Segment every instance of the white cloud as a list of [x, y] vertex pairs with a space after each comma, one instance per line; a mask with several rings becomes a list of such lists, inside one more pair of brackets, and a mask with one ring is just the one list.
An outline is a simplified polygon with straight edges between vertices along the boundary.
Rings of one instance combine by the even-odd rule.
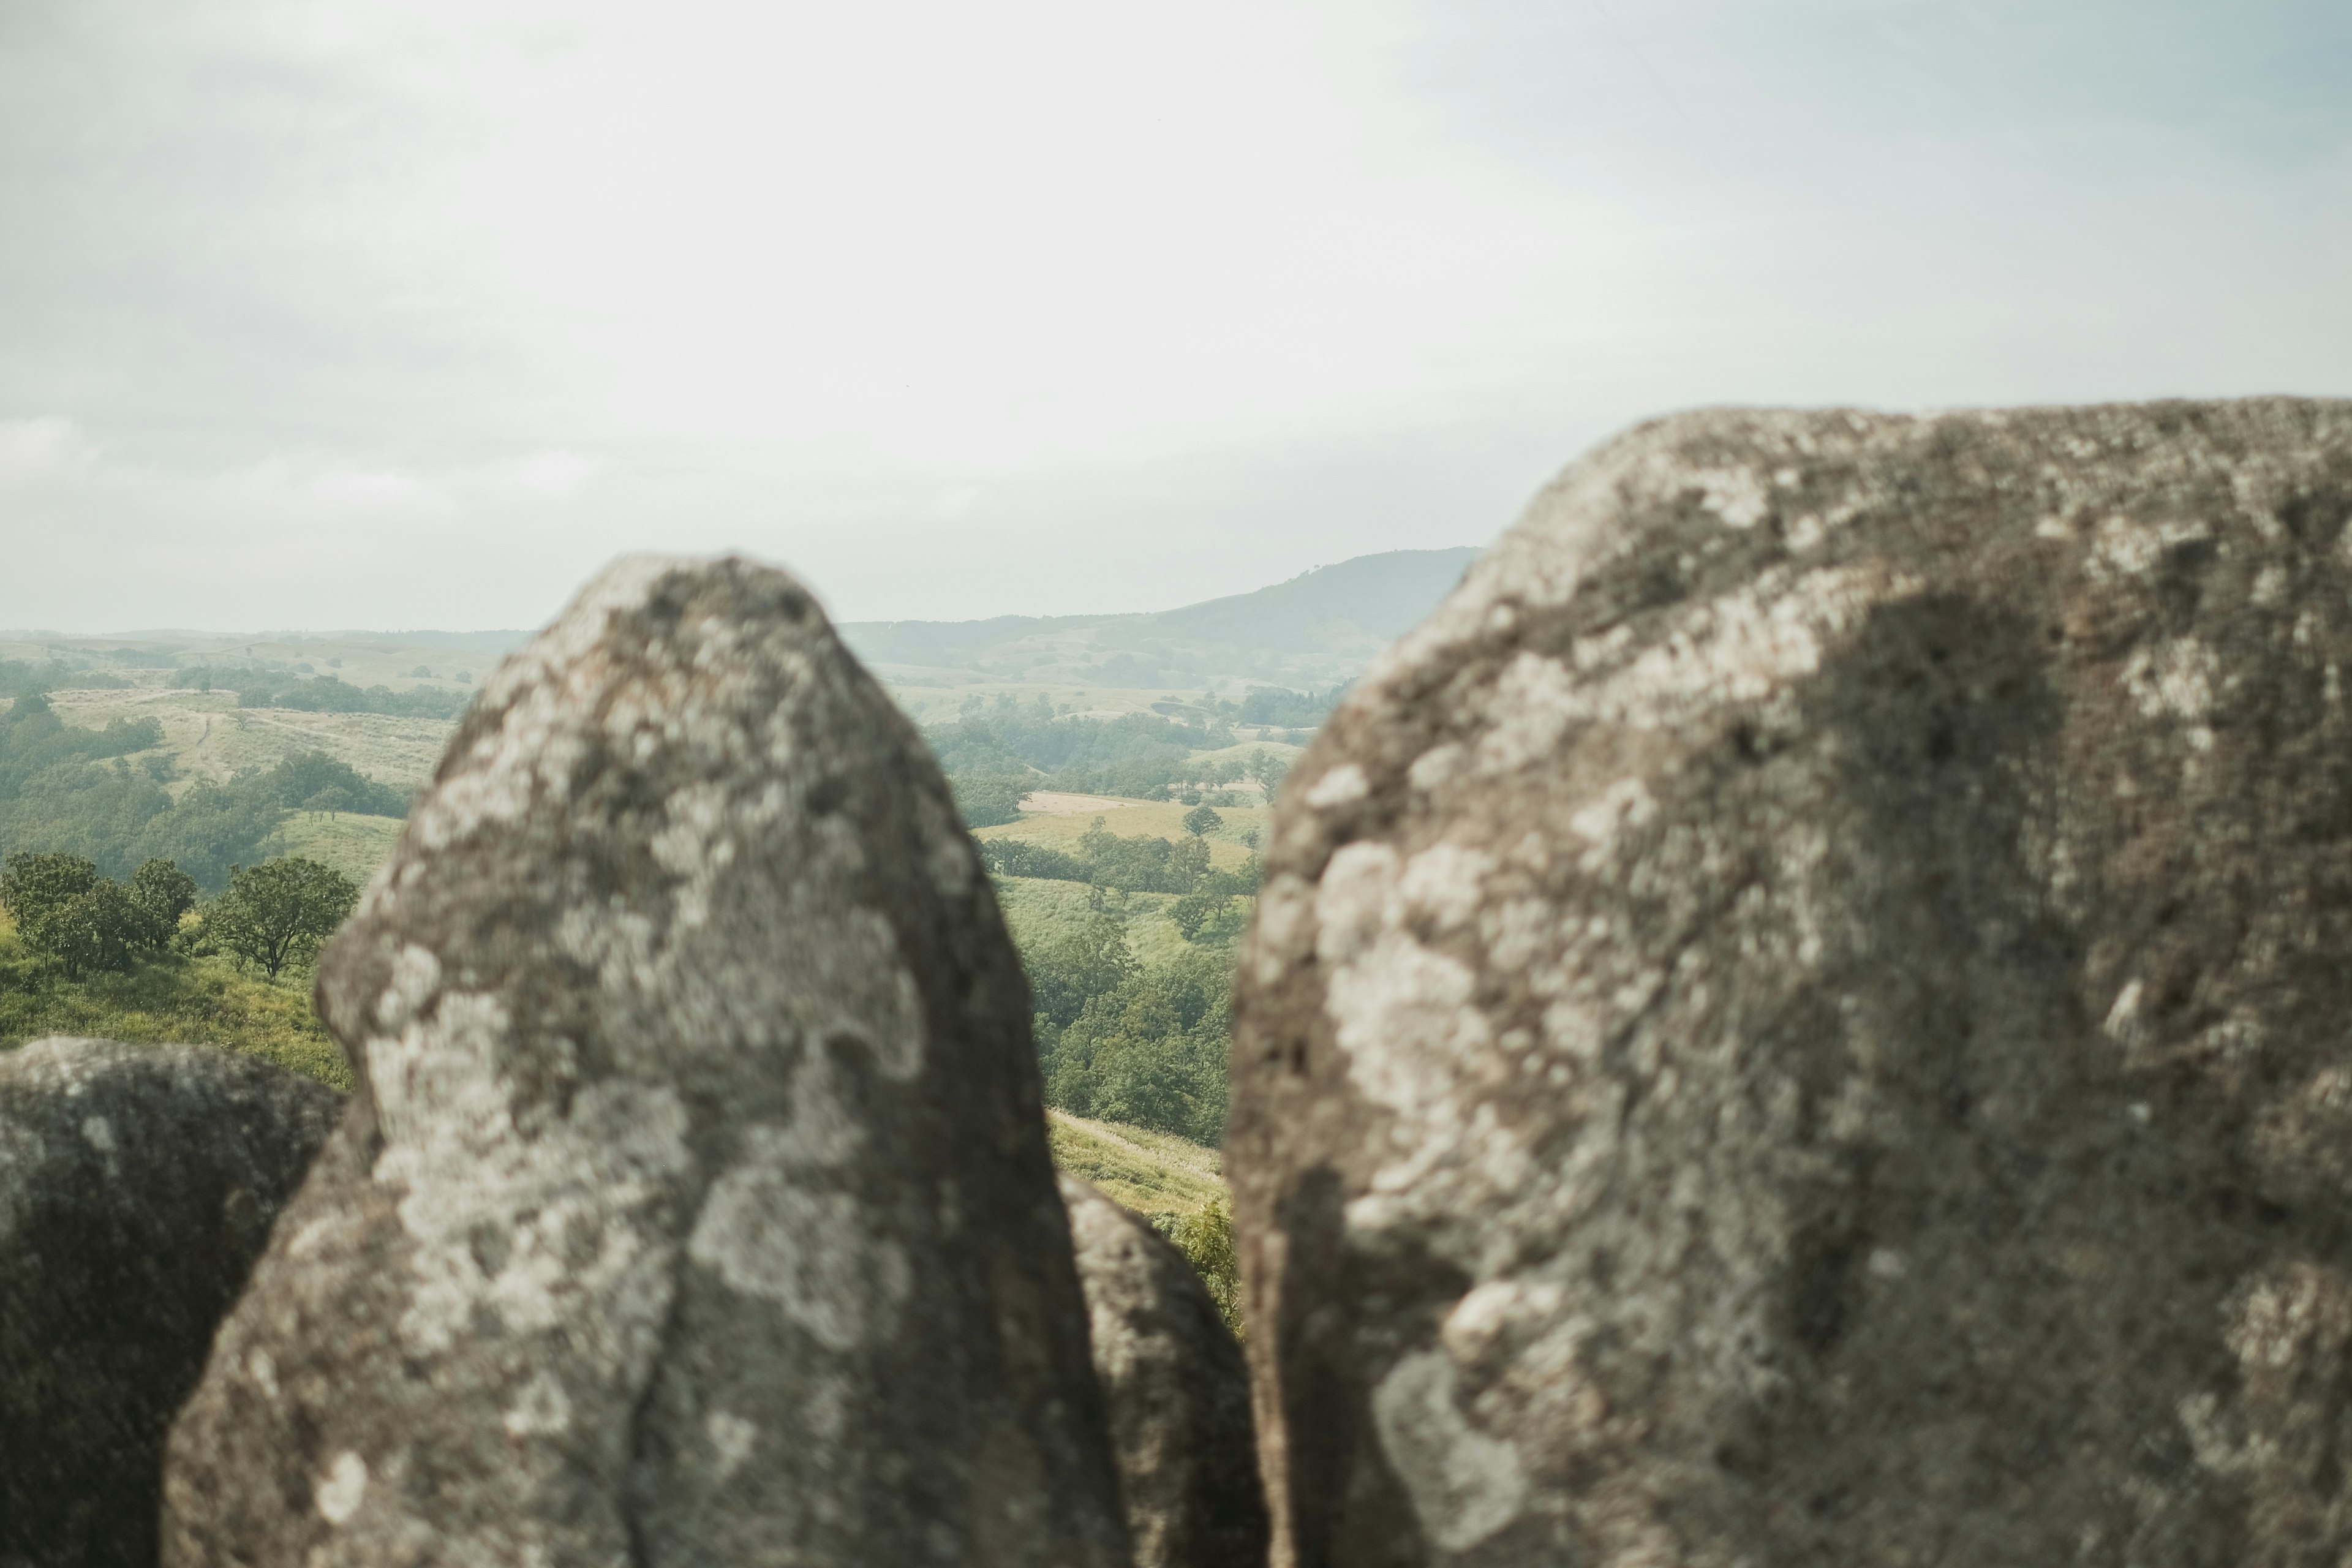
[[0, 420], [0, 484], [16, 483], [85, 470], [96, 460], [96, 450], [71, 420], [51, 416], [18, 420]]
[[[491, 625], [541, 616], [608, 552], [742, 546], [801, 564], [839, 609], [865, 616], [1129, 606], [1246, 587], [1364, 549], [1481, 540], [1585, 439], [1664, 405], [1730, 400], [1934, 404], [2340, 386], [2352, 326], [2333, 303], [2352, 244], [2352, 167], [2335, 96], [2239, 77], [2242, 123], [2194, 90], [2204, 58], [2256, 58], [2137, 28], [2103, 82], [2108, 29], [1990, 0], [1963, 26], [1934, 5], [1801, 0], [1770, 17], [1717, 0], [1591, 9], [1505, 0], [1214, 0], [1156, 10], [1060, 0], [635, 5], [614, 0], [234, 0], [183, 12], [34, 0], [48, 20], [0, 49], [0, 418], [1, 622]], [[2242, 147], [2285, 135], [2302, 151], [2251, 164]]]

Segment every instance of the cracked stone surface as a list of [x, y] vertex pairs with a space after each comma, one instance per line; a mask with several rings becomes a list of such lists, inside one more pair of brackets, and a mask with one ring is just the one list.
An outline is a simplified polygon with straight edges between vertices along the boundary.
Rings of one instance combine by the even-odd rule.
[[2352, 1551], [2352, 403], [2277, 400], [1895, 416], [1837, 412], [1710, 411], [1652, 423], [1570, 467], [1433, 617], [1378, 662], [1290, 775], [1239, 985], [1230, 1141], [1277, 1564], [2321, 1563]]
[[1191, 1263], [1145, 1221], [1080, 1179], [1060, 1177], [1089, 1312], [1091, 1354], [1107, 1399], [1136, 1568], [1260, 1568], [1265, 1560], [1268, 1526], [1256, 1458], [1246, 1366], [1239, 1348]]
[[157, 1507], [167, 1429], [204, 1368], [208, 1350], [284, 1207], [342, 1110], [335, 1091], [257, 1058], [211, 1047], [51, 1037], [0, 1054], [0, 1568], [150, 1568], [157, 1553]]
[[169, 1563], [656, 1565], [670, 1563], [1118, 1564], [1126, 1556], [1116, 1481], [1066, 1217], [1047, 1154], [1024, 978], [977, 858], [923, 744], [789, 576], [742, 562], [625, 561], [610, 569], [486, 685], [411, 816], [403, 841], [320, 963], [320, 1007], [361, 1080], [357, 1106], [282, 1222], [171, 1441], [163, 1559]]

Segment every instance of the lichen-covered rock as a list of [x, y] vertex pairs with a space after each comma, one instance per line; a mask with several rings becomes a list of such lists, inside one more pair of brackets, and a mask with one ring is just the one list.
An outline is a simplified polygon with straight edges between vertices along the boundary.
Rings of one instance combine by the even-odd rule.
[[790, 577], [735, 561], [620, 563], [485, 685], [386, 866], [320, 963], [321, 1014], [353, 1061], [361, 1101], [289, 1212], [172, 1437], [164, 1561], [177, 1564], [666, 1563], [1117, 1564], [1126, 1555], [1115, 1479], [1066, 1218], [1047, 1155], [1024, 979], [977, 858], [922, 743]]
[[1146, 1222], [1086, 1183], [1066, 1174], [1060, 1180], [1089, 1315], [1092, 1358], [1108, 1403], [1135, 1568], [1261, 1568], [1267, 1554], [1267, 1521], [1256, 1461], [1246, 1363], [1206, 1289], [1185, 1257]]
[[138, 1045], [58, 1037], [0, 1054], [0, 1568], [152, 1568], [165, 1439], [173, 1417], [199, 1378], [216, 1328], [234, 1304], [281, 1210], [341, 1111], [341, 1095], [252, 1057], [205, 1047]]
[[1609, 443], [1566, 471], [1437, 614], [1374, 668], [1291, 775], [1240, 987], [1231, 1163], [1279, 1563], [1303, 1564], [2305, 1563], [2352, 1552], [2352, 404], [2273, 401], [1906, 416], [1734, 411], [1669, 418]]

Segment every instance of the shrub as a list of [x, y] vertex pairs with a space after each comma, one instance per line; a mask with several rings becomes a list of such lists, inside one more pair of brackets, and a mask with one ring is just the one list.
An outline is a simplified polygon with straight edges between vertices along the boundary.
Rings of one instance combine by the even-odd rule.
[[1229, 1199], [1218, 1197], [1193, 1213], [1153, 1216], [1153, 1225], [1183, 1254], [1198, 1274], [1224, 1322], [1238, 1341], [1244, 1336], [1237, 1257]]

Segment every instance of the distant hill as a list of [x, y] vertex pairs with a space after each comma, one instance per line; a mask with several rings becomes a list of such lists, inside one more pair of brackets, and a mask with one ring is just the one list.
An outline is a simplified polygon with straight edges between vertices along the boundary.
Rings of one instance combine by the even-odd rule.
[[858, 655], [887, 678], [929, 670], [977, 673], [1000, 681], [1070, 682], [1100, 687], [1168, 689], [1221, 678], [1238, 678], [1305, 689], [1353, 679], [1377, 652], [1426, 616], [1458, 582], [1478, 552], [1466, 548], [1393, 552], [1353, 558], [1260, 590], [1157, 613], [1047, 617], [1010, 616], [971, 622], [917, 621], [845, 623], [839, 629]]

